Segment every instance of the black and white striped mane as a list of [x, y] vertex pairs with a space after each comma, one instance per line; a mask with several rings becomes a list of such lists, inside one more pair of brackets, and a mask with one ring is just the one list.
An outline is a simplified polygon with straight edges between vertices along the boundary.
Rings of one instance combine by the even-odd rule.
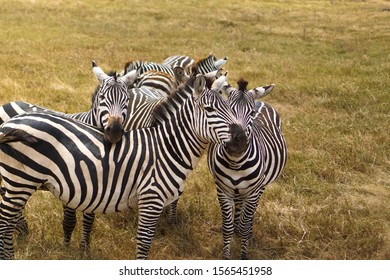
[[190, 77], [187, 81], [168, 96], [163, 99], [154, 109], [152, 113], [152, 117], [151, 126], [156, 126], [169, 119], [172, 115], [172, 114], [178, 110], [190, 96], [188, 93], [192, 92], [194, 83], [196, 77], [195, 75]]
[[242, 102], [246, 102], [248, 100], [248, 96], [246, 95], [247, 89], [248, 81], [243, 79], [244, 78], [240, 78], [237, 83], [238, 87], [238, 91], [236, 91], [240, 94], [236, 96], [235, 95], [235, 99], [237, 103]]
[[[162, 100], [155, 108], [152, 113], [152, 117], [151, 126], [156, 126], [169, 119], [176, 110], [191, 96], [187, 92], [192, 92], [195, 80], [197, 75], [196, 73], [192, 73], [189, 79], [185, 83], [180, 86], [173, 92]], [[206, 88], [210, 89], [212, 85], [215, 80], [214, 78], [208, 78], [207, 76], [203, 76], [206, 81]]]

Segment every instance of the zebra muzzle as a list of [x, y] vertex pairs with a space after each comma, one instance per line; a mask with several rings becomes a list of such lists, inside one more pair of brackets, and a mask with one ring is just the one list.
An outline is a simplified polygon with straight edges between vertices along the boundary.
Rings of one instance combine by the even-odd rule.
[[230, 155], [238, 157], [244, 153], [248, 147], [248, 139], [246, 134], [244, 130], [240, 125], [236, 124], [232, 124], [231, 126], [230, 124], [231, 140], [225, 144], [227, 151]]
[[124, 133], [124, 129], [121, 121], [120, 118], [109, 117], [108, 123], [105, 129], [104, 130], [104, 139], [109, 142], [114, 143], [119, 142]]

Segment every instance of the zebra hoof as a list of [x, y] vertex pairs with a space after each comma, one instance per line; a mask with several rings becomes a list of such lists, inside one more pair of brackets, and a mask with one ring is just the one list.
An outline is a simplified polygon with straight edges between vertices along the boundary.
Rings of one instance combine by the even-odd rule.
[[88, 243], [81, 241], [80, 244], [80, 250], [86, 253], [89, 253], [90, 249], [90, 247]]

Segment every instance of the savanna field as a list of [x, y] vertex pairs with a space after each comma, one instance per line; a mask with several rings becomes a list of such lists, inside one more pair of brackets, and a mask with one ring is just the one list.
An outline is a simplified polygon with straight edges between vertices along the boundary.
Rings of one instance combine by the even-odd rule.
[[[98, 1], [0, 0], [0, 104], [20, 100], [67, 113], [86, 111], [90, 108], [92, 94], [97, 84], [91, 68], [91, 61], [95, 60], [102, 69], [121, 71], [128, 60], [133, 59], [161, 62], [170, 55], [187, 55], [195, 59], [205, 58], [211, 52], [218, 58], [229, 57], [224, 67], [229, 72], [228, 81], [235, 85], [240, 77], [248, 79], [250, 88], [275, 83], [275, 89], [263, 100], [274, 106], [280, 114], [288, 149], [288, 160], [282, 176], [274, 183], [267, 187], [257, 209], [249, 255], [251, 259], [322, 259], [339, 260], [343, 259], [390, 260], [390, 89], [390, 1], [249, 1], [245, 0], [189, 1]], [[37, 192], [28, 202], [25, 210], [31, 233], [25, 238], [15, 237], [15, 259], [133, 259], [135, 255], [137, 212], [104, 215], [97, 215], [92, 236], [90, 254], [83, 254], [79, 249], [81, 230], [81, 213], [70, 247], [63, 247], [62, 204], [47, 192]], [[184, 193], [179, 203], [178, 225], [170, 226], [166, 214], [161, 217], [149, 255], [149, 259], [222, 259], [221, 215], [213, 181], [204, 156], [186, 182]], [[238, 257], [239, 243], [237, 238], [233, 244], [233, 256]]]

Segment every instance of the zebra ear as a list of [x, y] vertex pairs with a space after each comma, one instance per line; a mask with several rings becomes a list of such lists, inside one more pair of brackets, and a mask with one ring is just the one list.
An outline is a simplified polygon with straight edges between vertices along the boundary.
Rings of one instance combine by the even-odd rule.
[[132, 85], [136, 79], [138, 75], [137, 74], [137, 70], [132, 70], [125, 75], [120, 78], [124, 83], [128, 86]]
[[100, 82], [101, 82], [105, 79], [109, 77], [100, 67], [98, 67], [95, 61], [92, 61], [92, 69], [95, 76], [98, 80]]
[[252, 95], [253, 95], [254, 99], [260, 99], [264, 97], [270, 93], [273, 89], [275, 85], [273, 84], [271, 84], [271, 85], [259, 87], [253, 89], [249, 91]]
[[215, 66], [218, 68], [220, 68], [227, 62], [228, 58], [229, 57], [225, 57], [215, 62]]
[[223, 86], [227, 84], [227, 82], [226, 81], [228, 72], [226, 72], [225, 75], [220, 76], [219, 78], [214, 81], [211, 87], [211, 90], [213, 90], [217, 92], [219, 92], [221, 91]]
[[206, 85], [206, 80], [204, 76], [202, 75], [197, 75], [194, 82], [194, 91], [193, 95], [195, 99], [197, 99], [205, 89]]
[[180, 84], [181, 84], [188, 80], [189, 76], [188, 76], [183, 68], [179, 66], [176, 66], [173, 70], [176, 81]]
[[232, 91], [236, 90], [236, 88], [235, 88], [231, 85], [226, 82], [225, 83], [224, 85], [223, 85], [221, 90], [223, 94], [225, 94], [226, 97], [229, 97]]
[[205, 74], [206, 78], [210, 79], [214, 79], [215, 77], [215, 79], [219, 78], [222, 74], [222, 70], [223, 70], [221, 67], [220, 69], [210, 72], [209, 72]]

